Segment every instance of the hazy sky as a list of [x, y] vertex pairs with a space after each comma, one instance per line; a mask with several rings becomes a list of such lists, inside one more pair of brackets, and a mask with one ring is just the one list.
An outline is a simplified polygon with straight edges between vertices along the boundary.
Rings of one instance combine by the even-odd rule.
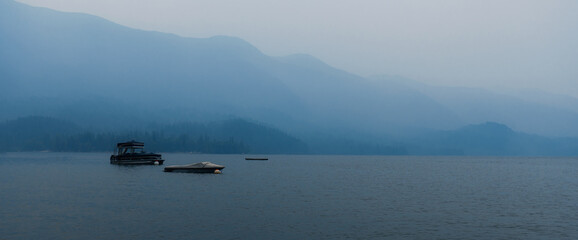
[[207, 37], [215, 35], [235, 36], [245, 39], [269, 55], [276, 56], [297, 53], [306, 53], [317, 57], [331, 65], [364, 76], [378, 74], [400, 75], [431, 84], [478, 86], [489, 88], [516, 87], [535, 88], [578, 96], [578, 1], [574, 0], [300, 0], [275, 1], [271, 0], [30, 0], [18, 0], [31, 5], [47, 7], [58, 10], [93, 14], [130, 27], [167, 32], [189, 37]]

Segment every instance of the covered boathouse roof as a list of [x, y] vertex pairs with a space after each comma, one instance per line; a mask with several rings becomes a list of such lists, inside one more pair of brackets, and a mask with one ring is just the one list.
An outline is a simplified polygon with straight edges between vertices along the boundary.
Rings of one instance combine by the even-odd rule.
[[143, 142], [139, 142], [132, 140], [132, 141], [120, 143], [117, 143], [117, 147], [119, 148], [122, 147], [129, 147], [138, 148], [142, 148], [144, 147], [144, 143]]

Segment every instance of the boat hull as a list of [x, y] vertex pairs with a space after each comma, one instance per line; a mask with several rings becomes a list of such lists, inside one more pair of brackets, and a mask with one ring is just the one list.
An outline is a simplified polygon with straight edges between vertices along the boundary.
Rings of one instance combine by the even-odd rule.
[[220, 173], [220, 170], [224, 169], [225, 167], [226, 166], [214, 164], [210, 162], [199, 162], [201, 163], [197, 163], [186, 165], [174, 165], [165, 167], [164, 170], [166, 172], [176, 172], [197, 173]]
[[116, 155], [112, 155], [110, 158], [110, 163], [112, 164], [123, 165], [163, 165], [164, 161], [159, 154], [151, 154], [147, 155], [134, 155], [130, 156], [122, 155], [120, 156]]
[[164, 161], [165, 160], [111, 160], [110, 164], [123, 165], [163, 165]]
[[215, 173], [216, 170], [221, 170], [224, 168], [175, 168], [165, 167], [164, 171], [167, 172], [174, 172], [193, 173]]

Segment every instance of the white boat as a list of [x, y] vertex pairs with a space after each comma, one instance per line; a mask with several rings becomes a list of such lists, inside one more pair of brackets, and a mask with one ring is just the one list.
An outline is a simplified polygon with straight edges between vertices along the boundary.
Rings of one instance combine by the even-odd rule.
[[181, 172], [202, 173], [220, 173], [220, 171], [226, 166], [216, 164], [209, 162], [198, 162], [200, 163], [196, 163], [185, 165], [173, 165], [165, 167], [164, 170], [166, 172]]

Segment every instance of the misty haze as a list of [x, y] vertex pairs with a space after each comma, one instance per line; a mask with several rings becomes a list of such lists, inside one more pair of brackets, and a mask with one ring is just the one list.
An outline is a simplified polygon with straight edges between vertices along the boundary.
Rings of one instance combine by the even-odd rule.
[[[277, 5], [254, 0], [245, 3], [200, 1], [147, 1], [134, 5], [129, 1], [74, 1], [0, 0], [0, 166], [36, 167], [51, 159], [58, 165], [67, 165], [70, 159], [83, 159], [84, 163], [71, 168], [96, 167], [96, 171], [111, 178], [121, 177], [125, 169], [111, 173], [103, 166], [116, 143], [133, 140], [145, 142], [148, 149], [174, 157], [174, 163], [188, 164], [190, 159], [214, 158], [248, 172], [254, 167], [273, 172], [284, 169], [279, 183], [273, 175], [261, 176], [268, 186], [290, 188], [290, 176], [312, 177], [288, 166], [270, 160], [271, 168], [233, 161], [241, 156], [265, 156], [316, 166], [317, 170], [332, 169], [327, 178], [314, 179], [327, 187], [307, 187], [288, 194], [313, 191], [324, 192], [335, 188], [327, 179], [340, 179], [341, 168], [353, 164], [378, 166], [382, 171], [373, 177], [385, 182], [392, 180], [382, 173], [399, 174], [391, 169], [411, 172], [412, 164], [422, 164], [407, 176], [398, 176], [396, 185], [421, 185], [415, 199], [424, 200], [429, 192], [443, 204], [443, 193], [464, 201], [463, 194], [440, 186], [453, 177], [467, 178], [467, 170], [477, 179], [462, 180], [471, 185], [454, 187], [462, 190], [472, 186], [482, 188], [496, 179], [508, 178], [510, 172], [492, 172], [492, 180], [483, 179], [497, 159], [507, 159], [504, 169], [544, 173], [555, 170], [541, 168], [553, 162], [557, 169], [578, 169], [573, 157], [578, 155], [578, 53], [578, 4], [568, 1], [515, 1], [507, 2], [418, 1], [282, 2]], [[227, 167], [222, 177], [240, 202], [252, 202], [243, 195], [259, 185], [253, 179], [240, 177], [233, 167]], [[334, 201], [348, 202], [347, 196], [366, 196], [352, 200], [356, 205], [377, 204], [385, 212], [379, 201], [399, 201], [394, 209], [404, 208], [403, 201], [383, 191], [369, 197], [341, 182], [351, 192]], [[339, 226], [318, 225], [323, 234], [306, 233], [313, 230], [298, 224], [293, 227], [303, 230], [295, 236], [316, 239], [357, 238], [344, 228], [337, 237], [324, 232]], [[400, 231], [392, 235], [370, 227], [360, 235], [362, 239], [392, 236], [396, 239], [415, 229], [387, 225]], [[0, 217], [0, 225], [17, 226], [17, 213], [5, 210], [5, 217]], [[336, 211], [322, 204], [327, 213], [312, 216], [300, 215], [288, 219], [296, 222], [309, 217], [320, 220]], [[153, 167], [128, 176], [145, 179], [143, 173], [162, 178], [166, 176]], [[257, 192], [256, 196], [284, 202], [283, 193]], [[267, 215], [280, 210], [285, 214], [305, 206], [289, 204], [287, 209], [263, 208]], [[361, 225], [363, 216], [349, 212], [336, 218], [344, 223], [353, 218]], [[563, 186], [577, 184], [578, 178], [562, 170]], [[20, 230], [0, 230], [15, 239], [38, 236], [25, 234]], [[446, 235], [442, 225], [438, 238], [476, 238], [466, 233]], [[544, 238], [577, 235], [561, 230], [544, 233]], [[322, 203], [327, 199], [305, 196], [296, 197], [297, 201]], [[533, 171], [512, 163], [532, 158]], [[493, 210], [509, 212], [516, 207], [505, 201]], [[574, 193], [556, 201], [565, 206], [577, 198]], [[366, 182], [361, 171], [347, 176], [353, 181]], [[510, 175], [529, 181], [534, 178], [516, 171]], [[560, 209], [544, 208], [556, 214], [550, 220], [562, 219]], [[539, 181], [540, 189], [527, 189], [532, 196], [547, 188]], [[17, 193], [11, 191], [13, 208], [19, 208]], [[275, 239], [274, 229], [268, 229], [261, 237]], [[374, 182], [367, 182], [365, 192], [381, 187]], [[512, 235], [501, 228], [492, 238]], [[555, 196], [564, 195], [565, 187], [552, 189]], [[484, 193], [499, 197], [503, 192], [485, 189]], [[58, 176], [58, 169], [51, 167], [47, 176]], [[399, 190], [401, 197], [413, 194], [405, 188]], [[428, 181], [441, 184], [428, 189], [424, 187]], [[174, 192], [167, 192], [173, 198], [188, 201]], [[464, 215], [454, 216], [444, 216], [459, 222]], [[151, 188], [137, 194], [155, 195]], [[159, 182], [154, 182], [155, 191], [163, 191]], [[422, 231], [412, 237], [423, 238], [428, 232]], [[435, 166], [456, 167], [445, 172]], [[72, 238], [93, 236], [77, 232]], [[263, 224], [256, 217], [246, 223]], [[242, 181], [247, 190], [235, 190]], [[540, 175], [550, 183], [557, 184], [556, 180]], [[215, 184], [204, 178], [191, 180]], [[74, 176], [66, 175], [62, 178], [73, 182]], [[396, 216], [411, 217], [401, 210]], [[441, 206], [451, 212], [455, 205]], [[524, 220], [533, 213], [525, 209]], [[19, 179], [12, 171], [4, 170], [9, 175]], [[510, 188], [527, 188], [523, 183]], [[560, 227], [569, 230], [577, 224]], [[467, 160], [479, 165], [466, 166]], [[420, 175], [430, 180], [415, 180]], [[542, 228], [550, 230], [553, 226], [546, 224]], [[370, 173], [376, 169], [361, 167]], [[67, 188], [63, 179], [59, 188]], [[547, 204], [544, 198], [535, 204]], [[472, 206], [474, 212], [484, 212]], [[109, 231], [108, 237], [118, 236]]]
[[[280, 57], [268, 56], [248, 42], [235, 37], [187, 38], [165, 33], [140, 30], [119, 25], [101, 18], [85, 14], [60, 12], [5, 0], [2, 7], [1, 26], [2, 98], [1, 113], [2, 151], [46, 150], [53, 151], [109, 151], [97, 138], [101, 135], [108, 135], [107, 141], [141, 137], [146, 134], [163, 133], [166, 139], [151, 143], [153, 147], [167, 143], [178, 137], [193, 139], [205, 136], [219, 142], [233, 139], [246, 147], [229, 150], [222, 153], [276, 153], [428, 155], [575, 155], [578, 151], [578, 100], [572, 96], [535, 91], [491, 91], [480, 88], [431, 85], [412, 79], [387, 73], [365, 77], [335, 68], [310, 55], [296, 54]], [[69, 131], [57, 131], [44, 135], [42, 128], [52, 121], [68, 124]], [[66, 143], [80, 138], [85, 142], [82, 147]], [[226, 131], [222, 126], [240, 122], [233, 131]], [[192, 124], [198, 126], [193, 130], [177, 127]], [[278, 142], [277, 146], [266, 146], [265, 142]]]

